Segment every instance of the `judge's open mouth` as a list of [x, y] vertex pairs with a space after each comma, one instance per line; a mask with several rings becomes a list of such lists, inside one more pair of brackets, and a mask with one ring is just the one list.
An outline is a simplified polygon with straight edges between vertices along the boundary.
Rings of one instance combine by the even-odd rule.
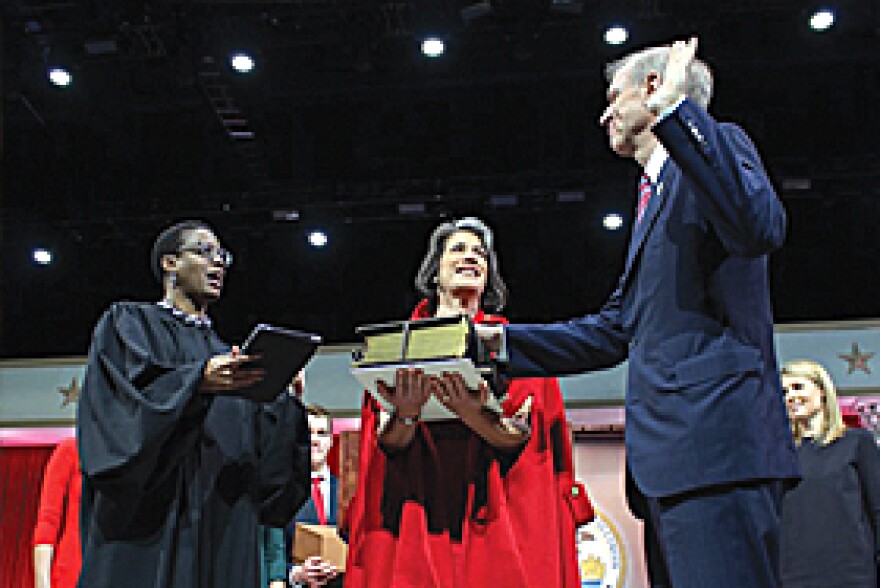
[[220, 270], [213, 270], [209, 271], [206, 275], [206, 280], [208, 285], [213, 289], [218, 290], [222, 290], [224, 279], [224, 272], [221, 268]]

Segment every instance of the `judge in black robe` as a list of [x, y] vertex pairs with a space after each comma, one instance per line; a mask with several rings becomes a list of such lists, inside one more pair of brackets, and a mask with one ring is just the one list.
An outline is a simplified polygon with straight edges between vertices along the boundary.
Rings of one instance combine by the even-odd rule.
[[247, 358], [218, 339], [205, 312], [207, 304], [219, 296], [231, 258], [209, 228], [199, 223], [181, 223], [165, 231], [153, 247], [153, 266], [165, 285], [165, 298], [159, 303], [116, 303], [100, 318], [94, 334], [76, 423], [84, 477], [81, 520], [83, 563], [80, 588], [249, 588], [259, 584], [258, 524], [283, 526], [305, 501], [309, 485], [309, 442], [304, 410], [299, 399], [285, 393], [271, 403], [261, 404], [234, 395], [235, 391], [259, 379], [260, 371], [247, 365]]

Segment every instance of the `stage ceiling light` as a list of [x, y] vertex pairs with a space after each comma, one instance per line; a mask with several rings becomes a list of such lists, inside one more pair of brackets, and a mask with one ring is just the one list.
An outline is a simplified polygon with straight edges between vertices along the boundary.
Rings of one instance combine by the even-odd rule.
[[60, 67], [53, 67], [48, 70], [47, 76], [51, 83], [59, 87], [68, 87], [72, 82], [72, 77], [67, 69]]
[[437, 37], [426, 37], [421, 44], [421, 49], [423, 54], [428, 57], [435, 58], [441, 56], [445, 50], [445, 46], [443, 40]]
[[518, 196], [515, 194], [499, 194], [490, 196], [489, 201], [490, 205], [496, 208], [517, 206], [518, 202]]
[[418, 215], [425, 214], [426, 208], [425, 203], [421, 202], [410, 202], [406, 203], [398, 203], [398, 213], [402, 215]]
[[604, 37], [605, 42], [610, 45], [619, 45], [625, 43], [628, 39], [628, 33], [627, 29], [619, 25], [614, 25], [605, 30]]
[[829, 29], [834, 24], [835, 18], [833, 11], [824, 8], [819, 10], [818, 10], [811, 15], [809, 23], [811, 29], [817, 32], [822, 32]]
[[243, 73], [248, 73], [253, 70], [255, 63], [252, 57], [246, 53], [238, 52], [230, 56], [230, 65], [236, 72]]
[[32, 258], [35, 263], [41, 265], [49, 265], [52, 261], [52, 255], [50, 251], [44, 248], [35, 248], [32, 253]]
[[308, 240], [309, 244], [316, 248], [320, 248], [325, 246], [328, 242], [327, 234], [319, 230], [315, 230], [310, 232], [308, 236]]
[[614, 231], [620, 229], [623, 225], [623, 219], [621, 215], [617, 213], [609, 213], [604, 216], [602, 223], [604, 228], [610, 231]]

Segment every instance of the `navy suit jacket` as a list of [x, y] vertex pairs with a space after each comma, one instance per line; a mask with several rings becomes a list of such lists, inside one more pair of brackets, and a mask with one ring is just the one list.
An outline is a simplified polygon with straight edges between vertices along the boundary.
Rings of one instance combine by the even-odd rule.
[[[319, 524], [315, 503], [309, 493], [309, 497], [285, 529], [285, 538], [287, 558], [288, 562], [292, 564], [292, 550], [295, 531], [296, 523]], [[331, 475], [329, 480], [330, 484], [330, 496], [328, 497], [329, 507], [326, 516], [328, 525], [338, 525], [338, 505], [338, 479]]]
[[766, 256], [784, 242], [786, 216], [751, 140], [739, 126], [718, 122], [688, 99], [652, 129], [669, 154], [641, 223], [633, 231], [623, 273], [613, 294], [598, 313], [564, 322], [542, 325], [511, 325], [507, 327], [508, 371], [509, 376], [566, 375], [609, 367], [629, 358], [625, 432], [628, 468], [639, 489], [647, 496], [666, 496], [713, 485], [752, 480], [797, 477], [798, 468], [775, 360]]

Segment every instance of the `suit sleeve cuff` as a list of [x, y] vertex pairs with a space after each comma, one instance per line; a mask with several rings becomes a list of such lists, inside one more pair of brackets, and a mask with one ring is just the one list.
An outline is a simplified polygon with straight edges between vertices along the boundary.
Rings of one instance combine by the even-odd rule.
[[292, 588], [305, 588], [305, 584], [299, 583], [294, 580], [294, 574], [299, 571], [303, 567], [297, 564], [290, 567], [288, 574], [288, 582]]
[[652, 103], [653, 95], [646, 103], [648, 108], [653, 111], [660, 110], [654, 125], [658, 124], [670, 116], [679, 108], [686, 98], [685, 96], [681, 96], [671, 104], [663, 107], [662, 103], [666, 100], [661, 99], [657, 100], [657, 103]]
[[496, 355], [496, 360], [500, 363], [508, 363], [509, 359], [508, 346], [507, 327], [502, 327], [501, 329], [500, 342], [498, 351]]

